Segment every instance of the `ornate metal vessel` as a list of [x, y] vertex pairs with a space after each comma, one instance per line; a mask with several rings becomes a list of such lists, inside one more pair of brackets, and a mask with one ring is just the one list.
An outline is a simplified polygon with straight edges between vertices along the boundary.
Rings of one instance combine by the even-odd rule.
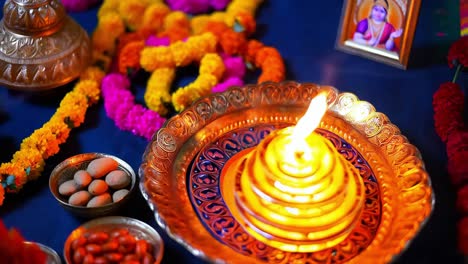
[[[157, 222], [169, 235], [195, 255], [216, 263], [309, 263], [314, 264], [337, 263], [387, 263], [397, 258], [419, 231], [430, 216], [434, 203], [434, 198], [430, 180], [419, 152], [384, 114], [376, 111], [370, 103], [359, 100], [355, 94], [340, 92], [331, 87], [307, 83], [284, 82], [234, 87], [225, 92], [214, 94], [196, 101], [193, 105], [169, 120], [156, 134], [147, 147], [140, 170], [140, 188], [150, 207], [154, 210]], [[222, 172], [231, 158], [241, 151], [257, 146], [266, 135], [277, 129], [294, 125], [305, 112], [312, 98], [322, 90], [327, 91], [330, 107], [319, 126], [317, 131], [329, 140], [336, 148], [359, 172], [365, 187], [365, 205], [357, 225], [344, 241], [333, 247], [313, 252], [287, 252], [271, 247], [249, 235], [236, 219], [227, 196], [223, 192], [223, 184], [234, 179], [225, 179]]]
[[87, 34], [82, 27], [67, 15], [63, 6], [59, 0], [6, 0], [3, 9], [3, 17], [0, 23], [0, 84], [12, 89], [27, 91], [37, 91], [51, 89], [66, 84], [79, 76], [82, 71], [89, 63], [91, 55], [90, 42]]

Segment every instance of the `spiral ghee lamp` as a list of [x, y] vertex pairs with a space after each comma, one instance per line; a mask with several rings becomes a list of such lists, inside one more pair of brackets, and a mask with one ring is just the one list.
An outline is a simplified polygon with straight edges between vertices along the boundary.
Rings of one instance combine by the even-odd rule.
[[313, 252], [332, 247], [345, 240], [360, 219], [365, 196], [364, 185], [357, 169], [340, 154], [328, 139], [313, 131], [319, 124], [327, 109], [326, 95], [322, 93], [314, 97], [306, 113], [299, 121], [297, 125], [274, 131], [263, 139], [258, 146], [242, 151], [230, 159], [223, 170], [224, 178], [235, 177], [235, 187], [222, 185], [235, 190], [226, 192], [235, 197], [226, 200], [233, 215], [249, 234], [267, 245], [289, 252]]

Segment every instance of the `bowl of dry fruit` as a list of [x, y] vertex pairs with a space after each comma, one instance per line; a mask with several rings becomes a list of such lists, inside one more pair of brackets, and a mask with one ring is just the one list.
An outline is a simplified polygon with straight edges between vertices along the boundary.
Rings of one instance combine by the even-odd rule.
[[63, 254], [66, 263], [71, 264], [94, 263], [148, 263], [155, 264], [160, 263], [163, 255], [164, 244], [162, 239], [157, 231], [147, 224], [139, 220], [133, 218], [117, 216], [108, 216], [94, 219], [81, 225], [70, 234], [65, 242]]
[[49, 187], [56, 200], [66, 209], [78, 216], [88, 218], [93, 218], [113, 214], [117, 212], [128, 200], [136, 185], [136, 176], [133, 169], [124, 161], [114, 156], [101, 153], [85, 153], [70, 157], [57, 165], [51, 173], [49, 180]]

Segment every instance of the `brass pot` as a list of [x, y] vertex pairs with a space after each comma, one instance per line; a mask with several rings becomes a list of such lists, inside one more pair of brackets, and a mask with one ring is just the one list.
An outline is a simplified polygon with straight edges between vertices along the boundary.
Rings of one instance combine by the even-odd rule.
[[3, 9], [4, 17], [0, 21], [0, 84], [11, 89], [26, 91], [38, 91], [50, 89], [63, 85], [77, 78], [88, 65], [91, 59], [91, 47], [89, 37], [82, 27], [66, 14], [64, 7], [59, 0], [6, 0]]

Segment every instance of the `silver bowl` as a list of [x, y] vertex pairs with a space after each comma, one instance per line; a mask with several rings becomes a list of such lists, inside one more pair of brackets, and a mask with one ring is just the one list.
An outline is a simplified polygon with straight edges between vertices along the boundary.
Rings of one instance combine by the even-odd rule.
[[145, 239], [154, 247], [153, 256], [155, 260], [154, 264], [160, 263], [162, 259], [164, 248], [164, 243], [158, 232], [153, 228], [147, 224], [139, 220], [133, 218], [118, 216], [110, 216], [108, 217], [102, 217], [86, 222], [73, 231], [70, 234], [65, 242], [63, 253], [66, 264], [73, 264], [72, 259], [72, 252], [71, 247], [72, 241], [89, 231], [109, 231], [116, 228], [125, 228], [134, 236], [139, 239]]
[[25, 241], [24, 244], [29, 245], [37, 245], [47, 256], [46, 264], [62, 264], [61, 259], [57, 252], [51, 248], [40, 243], [29, 241]]
[[[78, 216], [85, 218], [94, 218], [113, 214], [117, 213], [122, 206], [128, 201], [136, 186], [136, 176], [134, 171], [131, 166], [119, 158], [111, 155], [100, 153], [85, 153], [83, 154], [79, 154], [66, 159], [57, 165], [51, 173], [49, 180], [49, 188], [53, 195], [60, 204], [63, 207], [70, 212]], [[103, 157], [108, 157], [113, 159], [118, 162], [119, 169], [125, 171], [131, 178], [131, 183], [129, 188], [129, 193], [122, 199], [120, 201], [97, 207], [76, 206], [68, 203], [67, 197], [60, 194], [58, 190], [60, 185], [65, 181], [73, 179], [74, 173], [78, 170], [85, 169], [91, 161]]]

